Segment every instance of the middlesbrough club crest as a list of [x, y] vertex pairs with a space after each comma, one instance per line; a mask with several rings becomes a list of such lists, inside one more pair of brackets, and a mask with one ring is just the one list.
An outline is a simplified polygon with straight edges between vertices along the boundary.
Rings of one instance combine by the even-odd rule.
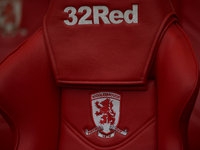
[[91, 107], [92, 111], [92, 115], [93, 121], [96, 127], [90, 130], [87, 130], [85, 131], [86, 135], [90, 135], [96, 132], [97, 132], [99, 137], [104, 138], [111, 138], [115, 136], [115, 131], [123, 135], [126, 135], [127, 133], [126, 129], [125, 132], [117, 127], [119, 123], [120, 117], [121, 97], [121, 95], [116, 93], [110, 92], [98, 92], [96, 93], [91, 94], [90, 99]]

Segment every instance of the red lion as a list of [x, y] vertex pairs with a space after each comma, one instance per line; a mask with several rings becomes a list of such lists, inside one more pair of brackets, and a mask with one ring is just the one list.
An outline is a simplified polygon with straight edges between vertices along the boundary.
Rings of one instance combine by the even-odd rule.
[[116, 114], [112, 108], [113, 108], [113, 104], [111, 100], [109, 99], [107, 99], [105, 100], [100, 103], [101, 104], [100, 106], [98, 100], [96, 103], [95, 101], [95, 106], [99, 109], [101, 110], [95, 112], [97, 113], [95, 113], [97, 116], [102, 115], [104, 116], [101, 117], [102, 121], [101, 119], [99, 123], [102, 124], [107, 123], [111, 123], [109, 124], [113, 125], [115, 121], [115, 116]]

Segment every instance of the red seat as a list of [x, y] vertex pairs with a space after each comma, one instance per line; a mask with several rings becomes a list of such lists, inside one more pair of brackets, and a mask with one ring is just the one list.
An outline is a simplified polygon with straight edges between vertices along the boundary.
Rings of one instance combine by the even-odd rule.
[[150, 0], [104, 1], [78, 0], [74, 1], [64, 0], [53, 0], [51, 4], [42, 29], [25, 42], [8, 57], [1, 62], [0, 69], [0, 110], [14, 132], [15, 149], [24, 150], [63, 150], [70, 149], [80, 150], [99, 149], [106, 150], [110, 149], [137, 150], [189, 150], [187, 131], [189, 118], [195, 102], [199, 85], [198, 79], [199, 75], [197, 62], [188, 39], [178, 24], [173, 10], [168, 0], [159, 1], [155, 0]]

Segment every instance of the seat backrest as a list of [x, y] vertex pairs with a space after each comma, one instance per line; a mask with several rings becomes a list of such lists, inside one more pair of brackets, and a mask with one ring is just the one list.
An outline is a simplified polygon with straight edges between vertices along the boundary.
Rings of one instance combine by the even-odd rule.
[[198, 66], [189, 41], [177, 23], [174, 12], [168, 0], [161, 1], [157, 0], [129, 0], [125, 1], [119, 0], [113, 2], [102, 0], [93, 1], [87, 0], [78, 0], [74, 1], [64, 0], [53, 0], [45, 19], [43, 29], [39, 30], [32, 38], [25, 42], [11, 55], [0, 64], [0, 105], [1, 111], [15, 133], [15, 149], [26, 150], [45, 149], [52, 150], [57, 149], [61, 150], [70, 149], [107, 149], [166, 150], [179, 150], [188, 149], [187, 129], [189, 117], [198, 91]]

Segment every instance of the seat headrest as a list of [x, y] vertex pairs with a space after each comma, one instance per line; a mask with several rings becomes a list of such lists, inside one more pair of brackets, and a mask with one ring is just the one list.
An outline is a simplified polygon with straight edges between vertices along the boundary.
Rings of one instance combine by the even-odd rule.
[[120, 85], [144, 84], [151, 64], [157, 42], [167, 21], [174, 13], [168, 0], [117, 0], [113, 1], [103, 0], [52, 0], [49, 11], [46, 17], [44, 25], [44, 29], [46, 41], [55, 78], [58, 84], [81, 84]]

